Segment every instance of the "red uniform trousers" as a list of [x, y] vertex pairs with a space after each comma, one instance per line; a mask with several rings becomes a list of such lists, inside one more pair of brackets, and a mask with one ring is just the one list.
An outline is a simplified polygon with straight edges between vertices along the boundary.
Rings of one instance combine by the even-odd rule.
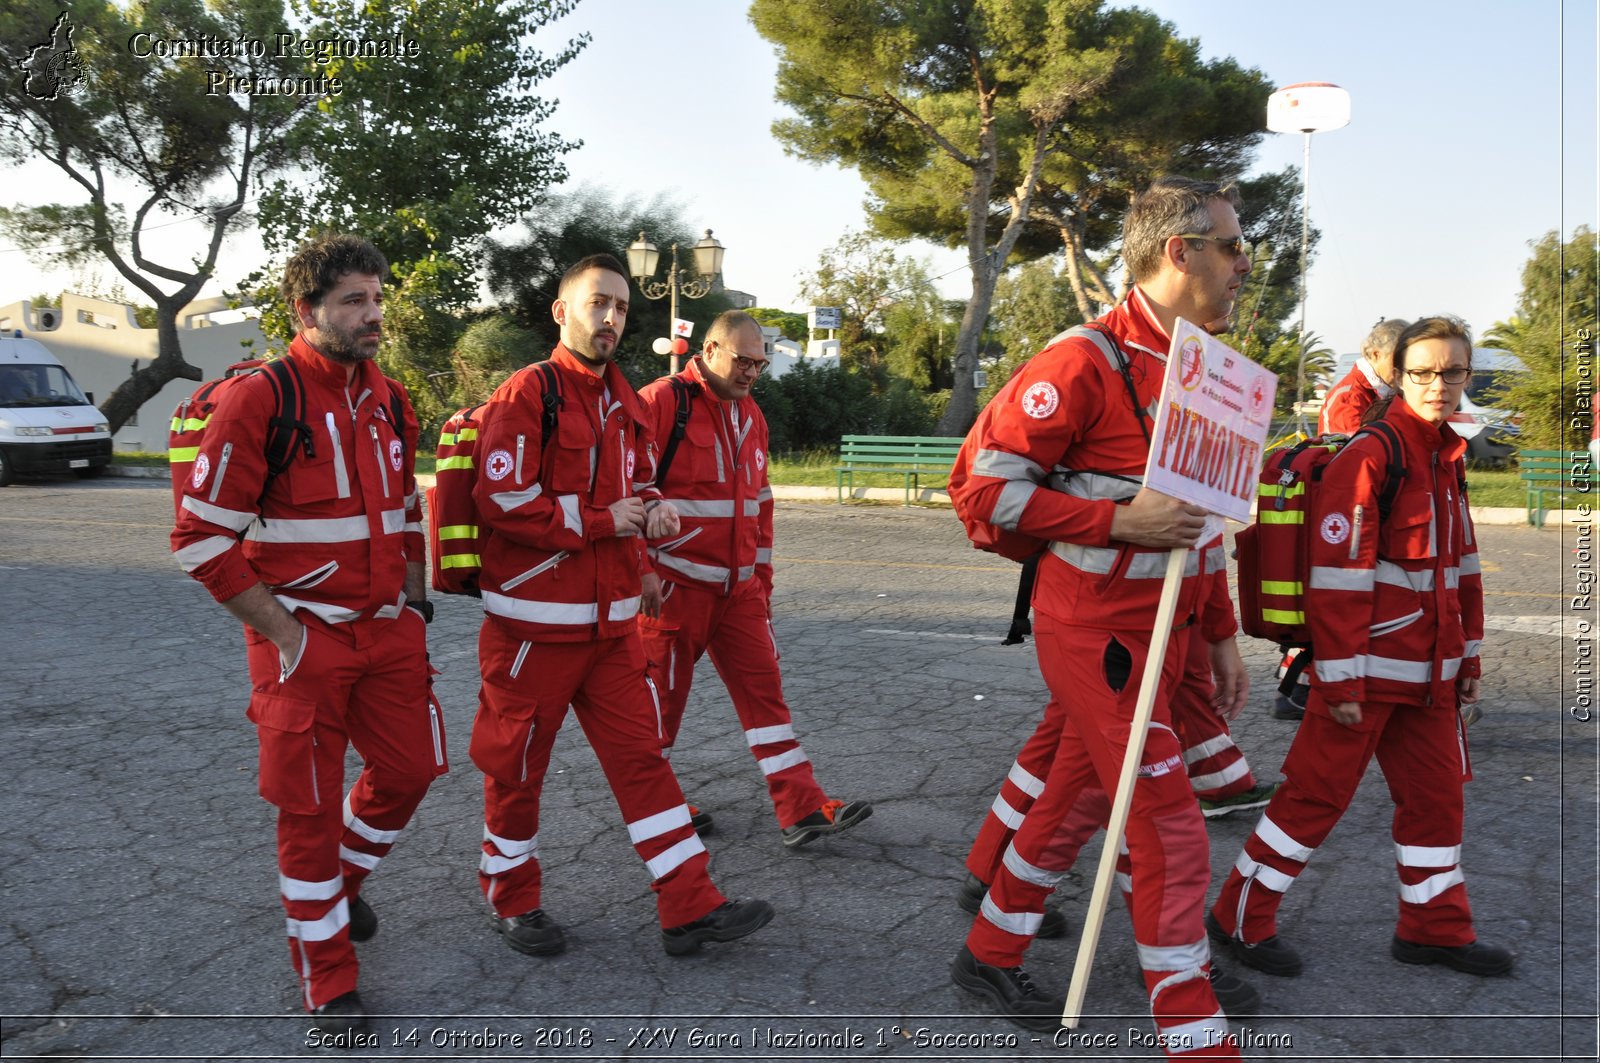
[[[1064, 873], [1049, 866], [1052, 848], [1070, 814], [1084, 821], [1104, 818], [1089, 790], [1112, 791], [1119, 775], [1148, 646], [1148, 635], [1071, 627], [1041, 615], [1035, 621], [1036, 646], [1044, 678], [1059, 702], [1069, 692], [1058, 748], [1041, 793], [1013, 839], [965, 943], [979, 961], [1001, 967], [1018, 966], [1041, 921], [1045, 900]], [[1129, 908], [1154, 1019], [1166, 1054], [1210, 1058], [1240, 1058], [1208, 980], [1209, 949], [1202, 921], [1209, 871], [1209, 850], [1203, 819], [1181, 768], [1182, 757], [1164, 700], [1158, 697], [1124, 836], [1132, 890]], [[1176, 632], [1170, 642], [1161, 679], [1166, 690], [1180, 679], [1188, 633]]]
[[[1172, 725], [1179, 739], [1190, 784], [1197, 797], [1213, 799], [1247, 791], [1257, 784], [1242, 753], [1232, 741], [1227, 724], [1209, 703], [1214, 690], [1208, 644], [1195, 632], [1190, 633], [1184, 677], [1171, 698]], [[966, 861], [967, 870], [986, 883], [992, 882], [1011, 839], [1042, 790], [1059, 743], [1065, 712], [1052, 697], [1038, 726], [1021, 749], [977, 835]], [[1069, 871], [1077, 852], [1109, 814], [1109, 800], [1103, 793], [1088, 807], [1075, 806], [1063, 824], [1062, 835], [1051, 844], [1051, 853], [1060, 854], [1045, 865], [1054, 870]], [[1088, 823], [1096, 808], [1100, 809], [1098, 822]]]
[[[247, 627], [247, 656], [253, 691], [249, 714], [257, 726], [260, 749], [260, 793], [279, 808], [277, 828], [280, 892], [286, 913], [291, 963], [301, 979], [304, 1005], [310, 1010], [356, 988], [359, 963], [348, 935], [349, 905], [365, 878], [387, 854], [435, 778], [447, 770], [442, 716], [432, 695], [423, 619], [412, 610], [403, 608], [400, 618], [329, 624], [302, 610], [296, 614], [306, 627], [306, 643], [286, 678], [276, 646]], [[349, 795], [342, 794], [346, 743], [353, 744], [365, 764]]]
[[1374, 754], [1396, 805], [1392, 831], [1400, 882], [1397, 936], [1412, 942], [1451, 947], [1476, 940], [1463, 877], [1459, 865], [1463, 828], [1463, 782], [1470, 778], [1465, 735], [1456, 710], [1431, 706], [1362, 703], [1362, 721], [1350, 727], [1333, 721], [1321, 692], [1313, 686], [1307, 710], [1284, 763], [1285, 780], [1265, 810], [1214, 905], [1213, 913], [1223, 928], [1250, 943], [1276, 934], [1276, 913], [1284, 894], [1348, 807]]
[[484, 895], [499, 917], [513, 917], [540, 907], [541, 875], [537, 845], [540, 793], [557, 734], [571, 706], [596, 755], [626, 823], [631, 842], [650, 871], [662, 927], [682, 926], [706, 915], [726, 900], [709, 880], [707, 851], [693, 830], [681, 790], [661, 750], [658, 710], [637, 634], [585, 642], [536, 642], [520, 640], [492, 617], [486, 617], [480, 633], [480, 665], [483, 679], [470, 749], [472, 760], [484, 772], [485, 832], [478, 878]]
[[670, 756], [686, 706], [696, 663], [707, 652], [723, 681], [752, 752], [765, 777], [780, 827], [789, 827], [821, 808], [827, 797], [814, 776], [812, 765], [794, 734], [790, 712], [782, 694], [779, 655], [768, 615], [767, 597], [758, 580], [741, 581], [729, 597], [693, 584], [665, 583], [662, 616], [657, 621], [642, 616], [640, 622], [650, 675], [661, 698], [663, 752]]

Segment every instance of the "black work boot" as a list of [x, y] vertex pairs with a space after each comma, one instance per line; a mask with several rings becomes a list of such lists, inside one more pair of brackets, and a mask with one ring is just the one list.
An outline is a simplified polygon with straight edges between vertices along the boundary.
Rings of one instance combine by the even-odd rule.
[[698, 920], [681, 926], [662, 929], [663, 946], [669, 955], [682, 956], [697, 952], [704, 943], [732, 941], [752, 933], [766, 925], [775, 913], [767, 902], [760, 900], [742, 901], [728, 901]]
[[1025, 1029], [1048, 1032], [1060, 1026], [1065, 1000], [1048, 996], [1034, 986], [1029, 976], [1021, 966], [1004, 968], [978, 961], [969, 949], [964, 945], [950, 965], [952, 981], [959, 987], [975, 995], [989, 998], [1000, 1014]]
[[349, 901], [349, 937], [352, 942], [365, 942], [374, 937], [378, 929], [378, 919], [373, 908], [358, 894]]
[[494, 919], [495, 927], [504, 937], [509, 947], [529, 955], [552, 955], [564, 952], [566, 945], [564, 930], [541, 909], [537, 908], [514, 917]]

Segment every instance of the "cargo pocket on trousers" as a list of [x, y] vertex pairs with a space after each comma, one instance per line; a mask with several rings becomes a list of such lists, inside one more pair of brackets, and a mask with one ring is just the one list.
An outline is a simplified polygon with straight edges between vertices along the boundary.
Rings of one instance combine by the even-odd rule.
[[315, 759], [316, 745], [313, 729], [316, 712], [315, 703], [306, 700], [257, 690], [252, 693], [247, 716], [257, 726], [259, 750], [259, 792], [262, 797], [285, 812], [296, 814], [313, 814], [319, 810]]
[[1132, 671], [1132, 656], [1128, 649], [1113, 637], [1108, 642], [1103, 655], [1103, 671], [1108, 687], [1114, 692], [1120, 694], [1125, 688]]
[[486, 775], [507, 786], [520, 787], [526, 785], [528, 773], [527, 758], [536, 727], [536, 703], [529, 699], [509, 698], [504, 690], [492, 691], [486, 678], [473, 725], [468, 751], [470, 759]]

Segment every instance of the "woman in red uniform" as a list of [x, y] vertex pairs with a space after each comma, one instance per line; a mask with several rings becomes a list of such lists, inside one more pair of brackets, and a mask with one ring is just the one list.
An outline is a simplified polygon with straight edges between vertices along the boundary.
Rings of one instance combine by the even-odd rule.
[[1375, 754], [1397, 808], [1392, 828], [1399, 882], [1399, 916], [1391, 953], [1400, 962], [1445, 965], [1477, 975], [1506, 975], [1514, 963], [1509, 951], [1477, 941], [1460, 864], [1464, 783], [1471, 774], [1459, 706], [1478, 700], [1483, 609], [1480, 569], [1464, 487], [1464, 443], [1447, 424], [1470, 378], [1471, 338], [1465, 324], [1449, 316], [1421, 319], [1402, 332], [1395, 351], [1394, 397], [1373, 407], [1366, 420], [1383, 420], [1400, 444], [1404, 477], [1385, 515], [1379, 503], [1390, 476], [1389, 444], [1375, 429], [1362, 432], [1329, 463], [1310, 509], [1311, 553], [1307, 607], [1315, 654], [1308, 712], [1285, 761], [1283, 782], [1247, 843], [1206, 922], [1211, 935], [1248, 965], [1277, 976], [1300, 974], [1300, 955], [1278, 937], [1275, 916], [1283, 895], [1343, 814]]

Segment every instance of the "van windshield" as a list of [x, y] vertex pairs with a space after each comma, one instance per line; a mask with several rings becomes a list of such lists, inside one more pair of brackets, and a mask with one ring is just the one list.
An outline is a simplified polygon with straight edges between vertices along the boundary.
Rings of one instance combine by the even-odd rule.
[[0, 366], [0, 407], [40, 407], [90, 405], [88, 400], [68, 373], [61, 366], [40, 364]]

